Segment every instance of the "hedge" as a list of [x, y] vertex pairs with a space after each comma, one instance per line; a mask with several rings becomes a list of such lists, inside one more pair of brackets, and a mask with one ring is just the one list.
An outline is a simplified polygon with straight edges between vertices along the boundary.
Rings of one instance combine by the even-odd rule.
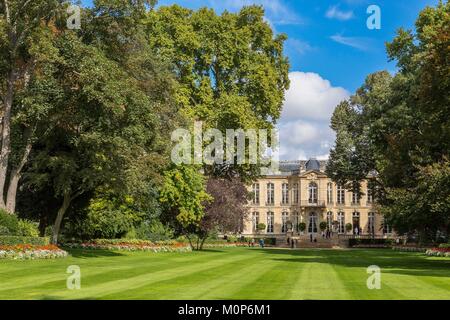
[[375, 245], [379, 246], [383, 245], [386, 246], [390, 246], [393, 244], [393, 240], [391, 239], [383, 239], [359, 238], [350, 238], [349, 241], [349, 245], [350, 247], [362, 245]]
[[47, 237], [35, 237], [13, 236], [0, 236], [0, 245], [16, 245], [23, 244], [40, 245], [44, 246], [49, 244], [51, 240]]

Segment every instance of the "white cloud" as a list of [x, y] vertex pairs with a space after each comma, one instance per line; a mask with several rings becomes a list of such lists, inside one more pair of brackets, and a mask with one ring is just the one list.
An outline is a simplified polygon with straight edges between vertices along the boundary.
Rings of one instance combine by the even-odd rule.
[[337, 19], [343, 21], [348, 20], [354, 17], [353, 11], [346, 11], [340, 10], [338, 6], [337, 5], [335, 6], [330, 6], [325, 15], [328, 18], [333, 19]]
[[369, 39], [360, 37], [345, 37], [338, 34], [337, 34], [330, 37], [332, 40], [338, 43], [355, 48], [362, 51], [367, 51], [372, 46]]
[[343, 100], [347, 99], [350, 95], [348, 91], [340, 87], [333, 87], [330, 82], [319, 75], [315, 73], [291, 72], [289, 76], [291, 81], [291, 86], [287, 93], [281, 118], [278, 127], [280, 134], [280, 159], [287, 160], [291, 160], [306, 159], [312, 157], [316, 157], [320, 159], [326, 159], [335, 139], [334, 133], [329, 126], [331, 116], [337, 104]]
[[337, 103], [345, 99], [349, 96], [349, 92], [343, 88], [339, 87], [333, 87], [330, 82], [316, 73], [292, 72], [289, 75], [291, 83], [290, 89], [287, 92], [282, 114], [282, 120], [286, 119], [293, 120], [325, 120], [329, 119]]

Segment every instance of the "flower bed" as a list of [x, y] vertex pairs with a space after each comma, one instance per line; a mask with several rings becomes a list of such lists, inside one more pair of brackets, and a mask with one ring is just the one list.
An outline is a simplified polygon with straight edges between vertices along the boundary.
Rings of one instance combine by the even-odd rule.
[[0, 259], [28, 260], [29, 259], [48, 259], [63, 258], [68, 256], [68, 253], [54, 245], [42, 245], [22, 244], [17, 245], [0, 245]]
[[434, 248], [432, 249], [428, 249], [425, 254], [428, 256], [446, 257], [450, 257], [450, 248]]
[[151, 242], [152, 241], [140, 240], [108, 239], [98, 239], [89, 242], [79, 243], [68, 243], [64, 244], [64, 247], [75, 249], [104, 250], [134, 251], [168, 252], [188, 252], [192, 249], [186, 244], [173, 241]]

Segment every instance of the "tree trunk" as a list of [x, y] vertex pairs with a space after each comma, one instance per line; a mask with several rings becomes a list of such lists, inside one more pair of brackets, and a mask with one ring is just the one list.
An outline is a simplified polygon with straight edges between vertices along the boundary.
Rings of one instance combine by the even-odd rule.
[[203, 236], [200, 246], [200, 251], [203, 250], [203, 246], [205, 241], [206, 241], [207, 237], [206, 235], [204, 238]]
[[11, 213], [15, 213], [16, 202], [16, 198], [19, 181], [21, 177], [21, 173], [24, 166], [27, 160], [32, 148], [32, 140], [31, 142], [32, 134], [32, 130], [28, 129], [25, 133], [26, 138], [27, 142], [22, 158], [18, 166], [11, 171], [9, 184], [7, 193], [6, 202], [6, 210]]
[[11, 126], [11, 112], [13, 100], [14, 84], [14, 72], [10, 71], [7, 81], [7, 86], [6, 93], [4, 99], [4, 108], [1, 138], [0, 163], [0, 207], [6, 209], [4, 197], [5, 191], [5, 185], [7, 176], [9, 159], [10, 152]]
[[187, 233], [186, 234], [186, 238], [188, 239], [190, 246], [192, 250], [195, 250], [195, 247], [194, 247], [191, 239]]
[[58, 211], [57, 216], [54, 223], [53, 229], [52, 240], [52, 244], [57, 244], [60, 230], [63, 218], [70, 204], [72, 199], [68, 193], [64, 194], [63, 203], [59, 210]]

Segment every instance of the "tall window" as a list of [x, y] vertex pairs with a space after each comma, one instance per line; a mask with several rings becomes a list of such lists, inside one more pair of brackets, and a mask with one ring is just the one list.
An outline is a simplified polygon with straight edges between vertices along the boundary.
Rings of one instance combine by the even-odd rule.
[[373, 212], [369, 212], [368, 215], [368, 233], [372, 235], [376, 234], [375, 233], [375, 213]]
[[288, 204], [289, 202], [289, 188], [287, 183], [283, 183], [282, 186], [282, 203], [284, 204]]
[[312, 204], [316, 204], [318, 201], [318, 188], [316, 183], [315, 182], [311, 182], [309, 185], [309, 203]]
[[359, 183], [355, 182], [353, 183], [352, 194], [352, 204], [359, 204], [360, 202], [360, 196]]
[[286, 233], [288, 230], [287, 226], [288, 216], [288, 212], [282, 212], [282, 233]]
[[353, 212], [352, 217], [353, 233], [359, 235], [361, 233], [360, 226], [360, 213], [358, 212]]
[[345, 216], [344, 212], [339, 212], [337, 218], [338, 216], [338, 233], [342, 234], [345, 233]]
[[333, 212], [329, 211], [331, 212], [327, 212], [327, 229], [331, 231], [333, 226]]
[[390, 234], [392, 233], [392, 229], [390, 225], [389, 225], [385, 219], [383, 219], [383, 234]]
[[333, 203], [333, 185], [332, 183], [328, 183], [327, 186], [327, 203], [329, 204]]
[[295, 232], [299, 232], [298, 223], [299, 225], [299, 214], [298, 212], [294, 212], [293, 219], [292, 224], [293, 222], [293, 229]]
[[257, 227], [258, 225], [260, 220], [259, 219], [259, 212], [253, 212], [252, 215], [252, 228], [253, 232], [259, 231], [257, 229]]
[[268, 183], [267, 186], [267, 204], [272, 205], [274, 204], [274, 184], [272, 183]]
[[370, 204], [374, 202], [375, 185], [374, 185], [373, 181], [371, 181], [369, 180], [367, 184], [367, 203]]
[[253, 204], [259, 204], [260, 202], [260, 188], [259, 183], [255, 183], [254, 185], [253, 183]]
[[310, 213], [309, 217], [309, 221], [308, 232], [311, 233], [317, 233], [317, 217], [316, 213]]
[[342, 185], [338, 185], [337, 188], [337, 203], [340, 204], [345, 204], [345, 190], [343, 186]]
[[296, 204], [300, 203], [299, 202], [299, 192], [298, 183], [294, 183], [293, 186], [293, 202]]
[[274, 213], [272, 212], [268, 212], [267, 215], [267, 232], [269, 233], [273, 233], [274, 231]]

